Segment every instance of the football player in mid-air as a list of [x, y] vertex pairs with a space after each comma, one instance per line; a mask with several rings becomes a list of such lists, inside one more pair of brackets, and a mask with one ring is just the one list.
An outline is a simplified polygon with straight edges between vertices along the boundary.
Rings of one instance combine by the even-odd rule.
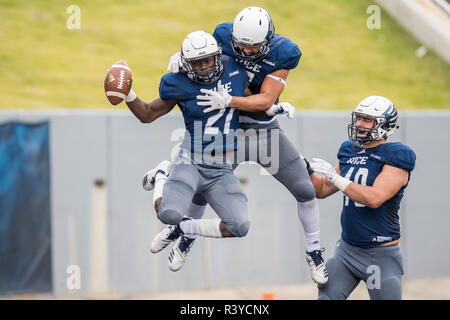
[[[286, 37], [275, 33], [272, 19], [267, 11], [258, 7], [248, 7], [239, 12], [232, 23], [222, 23], [216, 27], [213, 35], [222, 47], [224, 53], [233, 57], [246, 68], [249, 79], [249, 90], [245, 97], [232, 95], [223, 91], [203, 90], [204, 96], [200, 96], [198, 105], [206, 107], [204, 112], [231, 107], [239, 110], [239, 127], [244, 133], [239, 136], [239, 144], [246, 148], [244, 158], [238, 158], [239, 162], [250, 161], [256, 162], [267, 169], [258, 153], [253, 153], [248, 150], [250, 146], [264, 147], [261, 142], [267, 136], [267, 132], [278, 137], [277, 146], [272, 145], [270, 149], [279, 152], [272, 152], [272, 163], [278, 163], [276, 170], [268, 170], [275, 178], [287, 188], [297, 201], [298, 216], [303, 226], [306, 243], [306, 258], [310, 267], [312, 279], [318, 283], [326, 283], [328, 277], [320, 245], [320, 220], [318, 203], [315, 197], [315, 191], [308, 174], [307, 168], [298, 151], [281, 129], [275, 115], [286, 113], [292, 118], [295, 109], [287, 103], [276, 104], [285, 86], [289, 71], [297, 66], [301, 56], [301, 52], [296, 44]], [[200, 195], [195, 195], [187, 215], [196, 219], [203, 217], [207, 201]], [[162, 171], [170, 175], [170, 162], [163, 161], [160, 165], [146, 173], [144, 177], [144, 188], [148, 190], [152, 189], [152, 181], [155, 181], [155, 173]], [[176, 271], [184, 264], [190, 247], [185, 250], [174, 245], [169, 255], [169, 265], [176, 264]], [[161, 247], [156, 243], [167, 242], [176, 238], [170, 232], [170, 226], [155, 237], [152, 246]], [[175, 73], [181, 67], [180, 52], [171, 57], [169, 66]]]
[[398, 111], [389, 99], [379, 96], [370, 96], [359, 103], [352, 115], [352, 121], [348, 128], [349, 140], [342, 143], [337, 155], [340, 163], [334, 168], [327, 162], [321, 159], [312, 159], [310, 165], [314, 172], [311, 176], [318, 198], [325, 198], [339, 191], [344, 192], [341, 216], [342, 232], [333, 256], [326, 263], [329, 274], [329, 282], [324, 285], [319, 285], [319, 299], [347, 299], [361, 280], [365, 282], [371, 299], [401, 299], [402, 293], [401, 289], [403, 270], [402, 252], [399, 245], [400, 237], [399, 210], [404, 191], [409, 182], [411, 173], [415, 165], [415, 153], [407, 146], [398, 142], [387, 142], [387, 138], [397, 129]]
[[[222, 50], [212, 35], [202, 31], [196, 31], [187, 35], [182, 44], [183, 62], [184, 73], [167, 73], [162, 77], [159, 89], [160, 97], [148, 103], [142, 100], [131, 90], [125, 100], [130, 110], [141, 122], [149, 123], [169, 112], [177, 103], [182, 111], [186, 128], [186, 133], [178, 154], [171, 166], [171, 175], [167, 178], [162, 171], [155, 174], [157, 179], [153, 198], [158, 217], [163, 223], [176, 226], [170, 230], [172, 235], [183, 233], [217, 238], [228, 237], [242, 237], [247, 234], [249, 227], [246, 196], [237, 178], [233, 173], [231, 163], [226, 157], [238, 147], [234, 131], [238, 129], [238, 114], [235, 109], [229, 107], [206, 114], [197, 104], [197, 96], [201, 94], [202, 89], [215, 89], [219, 92], [225, 90], [237, 96], [243, 96], [248, 82], [244, 68], [232, 58], [222, 54]], [[203, 196], [221, 219], [182, 219], [188, 210], [195, 193]], [[188, 237], [177, 237], [177, 246], [184, 250], [190, 245]], [[155, 252], [164, 248], [164, 242], [159, 242], [160, 247], [151, 247]], [[165, 180], [165, 186], [163, 191], [160, 182]]]

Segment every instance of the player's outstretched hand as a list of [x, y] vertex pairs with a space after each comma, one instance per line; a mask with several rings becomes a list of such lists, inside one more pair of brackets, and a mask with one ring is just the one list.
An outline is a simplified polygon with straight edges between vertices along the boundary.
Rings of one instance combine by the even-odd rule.
[[266, 114], [270, 116], [278, 115], [283, 114], [287, 114], [287, 117], [290, 119], [294, 118], [296, 110], [289, 102], [280, 102], [282, 103], [275, 104], [270, 107], [270, 108], [266, 110]]
[[178, 73], [181, 67], [181, 53], [179, 52], [177, 52], [171, 56], [168, 66], [167, 71], [173, 70], [171, 71], [174, 73]]
[[318, 174], [327, 178], [327, 180], [333, 183], [337, 178], [339, 176], [331, 164], [324, 160], [319, 158], [312, 158], [310, 162], [310, 166], [314, 172], [314, 173]]
[[104, 87], [105, 93], [108, 99], [111, 104], [116, 105], [120, 103], [124, 100], [128, 102], [127, 98], [129, 94], [134, 92], [131, 90], [133, 78], [130, 68], [125, 60], [120, 60], [115, 63], [107, 70], [107, 74], [104, 80]]
[[218, 109], [222, 109], [226, 108], [230, 104], [232, 97], [223, 87], [219, 79], [217, 87], [217, 91], [205, 89], [200, 89], [200, 92], [205, 94], [203, 95], [199, 95], [195, 98], [202, 101], [197, 102], [198, 105], [203, 107], [210, 106], [202, 111], [205, 113], [210, 112]]

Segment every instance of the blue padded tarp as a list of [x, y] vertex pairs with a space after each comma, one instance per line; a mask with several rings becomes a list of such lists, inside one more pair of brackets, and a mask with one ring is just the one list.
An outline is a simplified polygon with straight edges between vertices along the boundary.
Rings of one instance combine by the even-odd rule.
[[8, 123], [0, 125], [0, 294], [7, 294], [33, 292], [47, 292], [52, 291], [51, 261], [50, 178], [49, 147], [49, 122], [36, 124]]

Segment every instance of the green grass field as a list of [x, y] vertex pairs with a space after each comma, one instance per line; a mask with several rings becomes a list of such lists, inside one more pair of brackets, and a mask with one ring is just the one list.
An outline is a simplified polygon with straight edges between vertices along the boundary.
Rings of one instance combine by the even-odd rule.
[[[380, 30], [369, 30], [366, 26], [367, 15], [366, 8], [374, 1], [350, 0], [307, 0], [227, 1], [137, 0], [129, 1], [103, 0], [79, 1], [69, 0], [0, 0], [0, 73], [2, 77], [0, 88], [1, 101], [0, 108], [46, 109], [51, 108], [112, 108], [103, 92], [103, 79], [107, 68], [118, 59], [126, 59], [133, 71], [135, 92], [147, 102], [157, 97], [160, 77], [165, 73], [169, 58], [179, 47], [186, 34], [199, 28], [211, 33], [219, 22], [230, 21], [244, 7], [254, 5], [264, 7], [271, 13], [277, 32], [290, 38], [298, 44], [303, 53], [299, 66], [290, 73], [287, 86], [281, 97], [281, 101], [289, 101], [299, 109], [351, 109], [366, 96], [374, 94], [391, 98], [400, 109], [450, 109], [450, 66], [432, 52], [420, 59], [414, 55], [420, 44], [383, 11]], [[70, 30], [65, 26], [70, 14], [66, 13], [67, 6], [77, 4], [81, 10], [81, 30]], [[127, 108], [123, 102], [119, 107]]]

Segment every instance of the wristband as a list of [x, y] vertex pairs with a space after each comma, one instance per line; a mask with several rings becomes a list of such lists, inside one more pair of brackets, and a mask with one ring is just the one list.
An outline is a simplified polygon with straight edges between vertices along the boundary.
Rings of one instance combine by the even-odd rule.
[[134, 91], [133, 92], [133, 88], [132, 90], [131, 88], [129, 93], [125, 98], [125, 102], [128, 102], [126, 103], [134, 101], [137, 97]]
[[341, 176], [336, 173], [336, 174], [331, 180], [331, 181], [340, 191], [344, 191], [346, 188], [352, 181]]
[[309, 175], [311, 176], [314, 172], [314, 171], [311, 167], [309, 161], [306, 160], [306, 158], [303, 158], [304, 162], [305, 160], [307, 170]]

